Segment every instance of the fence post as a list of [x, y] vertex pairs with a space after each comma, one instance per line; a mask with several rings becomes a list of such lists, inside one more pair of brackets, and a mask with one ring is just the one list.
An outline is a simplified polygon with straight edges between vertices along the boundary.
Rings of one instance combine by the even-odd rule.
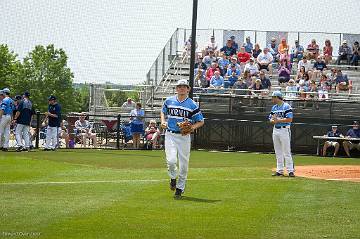
[[36, 112], [36, 135], [35, 148], [37, 149], [39, 148], [39, 144], [40, 130], [40, 112], [38, 109]]
[[254, 34], [255, 35], [254, 38], [254, 42], [257, 43], [257, 31], [255, 31]]
[[158, 59], [160, 58], [157, 58], [155, 62], [155, 84], [157, 87], [158, 79]]
[[119, 113], [117, 116], [117, 131], [116, 144], [116, 148], [119, 149], [120, 149], [120, 126], [121, 116]]
[[162, 79], [165, 73], [165, 61], [166, 51], [166, 47], [164, 47], [163, 50], [163, 55], [162, 53], [163, 57], [162, 68], [162, 72], [161, 79]]

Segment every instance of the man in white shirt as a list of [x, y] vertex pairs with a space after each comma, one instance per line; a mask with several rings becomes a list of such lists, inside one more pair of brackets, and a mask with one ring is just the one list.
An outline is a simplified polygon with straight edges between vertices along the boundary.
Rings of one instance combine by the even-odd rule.
[[252, 57], [247, 64], [245, 66], [244, 71], [248, 70], [249, 71], [251, 76], [255, 76], [258, 75], [259, 71], [259, 69], [257, 65], [255, 63], [254, 65], [254, 60]]
[[93, 142], [93, 147], [96, 148], [97, 146], [97, 141], [96, 134], [92, 132], [92, 128], [88, 120], [86, 120], [87, 114], [82, 112], [79, 118], [75, 123], [76, 134], [77, 136], [82, 138], [82, 145], [85, 149], [86, 145], [86, 141], [87, 139], [91, 139]]
[[312, 65], [310, 61], [308, 61], [306, 56], [304, 56], [303, 59], [298, 62], [298, 64], [297, 71], [299, 72], [301, 67], [304, 66], [305, 70], [305, 72], [307, 72], [308, 73], [310, 78], [312, 77]]
[[273, 57], [271, 53], [270, 54], [268, 47], [264, 48], [263, 52], [260, 53], [257, 58], [257, 63], [258, 65], [260, 70], [265, 69], [268, 71], [270, 71], [271, 76], [272, 74], [272, 65]]
[[215, 38], [216, 37], [212, 36], [211, 35], [210, 42], [207, 43], [202, 53], [203, 53], [203, 57], [204, 56], [208, 55], [210, 51], [213, 51], [216, 57], [217, 56], [218, 56], [219, 51], [218, 50], [218, 45], [216, 41], [215, 42]]
[[130, 112], [130, 111], [134, 109], [136, 105], [135, 102], [133, 102], [131, 98], [128, 98], [126, 102], [123, 103], [122, 108], [122, 109]]

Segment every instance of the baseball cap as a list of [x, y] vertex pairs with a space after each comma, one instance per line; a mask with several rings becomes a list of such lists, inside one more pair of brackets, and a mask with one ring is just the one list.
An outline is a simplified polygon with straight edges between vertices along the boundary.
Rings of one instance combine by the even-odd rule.
[[10, 92], [9, 88], [5, 88], [2, 90], [4, 94], [7, 94], [5, 93], [10, 94]]
[[272, 93], [272, 97], [283, 97], [283, 93], [282, 95], [281, 91], [275, 91]]
[[357, 125], [358, 127], [359, 123], [358, 121], [357, 121], [353, 121], [353, 125]]
[[16, 95], [15, 98], [15, 100], [21, 100], [22, 98], [22, 96], [20, 95]]
[[52, 96], [49, 96], [48, 100], [50, 101], [51, 100], [56, 100], [56, 97], [54, 95], [50, 95]]
[[27, 97], [31, 96], [29, 95], [31, 94], [27, 91], [25, 91], [23, 95]]
[[342, 44], [343, 42], [343, 44], [347, 44], [347, 40], [343, 40]]
[[231, 40], [235, 39], [235, 36], [232, 35], [230, 38]]
[[177, 86], [188, 86], [189, 87], [188, 81], [185, 79], [182, 79], [178, 80], [178, 81], [176, 85]]
[[339, 126], [335, 125], [332, 125], [332, 128], [337, 128]]

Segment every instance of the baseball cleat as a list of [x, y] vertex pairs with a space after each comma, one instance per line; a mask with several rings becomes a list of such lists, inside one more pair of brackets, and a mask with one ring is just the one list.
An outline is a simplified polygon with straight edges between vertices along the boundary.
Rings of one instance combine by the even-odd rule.
[[276, 172], [271, 175], [273, 176], [284, 176], [283, 173]]
[[2, 151], [7, 152], [8, 150], [8, 148], [2, 148]]
[[44, 148], [43, 151], [50, 151], [52, 150], [48, 148]]
[[170, 182], [170, 188], [173, 192], [176, 188], [176, 179], [171, 179]]
[[175, 200], [176, 199], [181, 199], [182, 190], [178, 188], [177, 187], [174, 195]]
[[295, 174], [293, 172], [289, 172], [288, 176], [291, 177], [295, 177]]
[[16, 152], [20, 152], [24, 150], [25, 149], [21, 146], [19, 146], [16, 150]]

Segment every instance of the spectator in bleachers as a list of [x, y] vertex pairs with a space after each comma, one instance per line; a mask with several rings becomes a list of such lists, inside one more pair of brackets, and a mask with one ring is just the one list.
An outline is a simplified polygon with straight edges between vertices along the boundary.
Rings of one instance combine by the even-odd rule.
[[232, 42], [232, 47], [235, 48], [236, 51], [238, 51], [239, 47], [235, 40], [235, 36], [231, 36], [230, 39]]
[[310, 77], [312, 77], [312, 65], [310, 61], [308, 60], [306, 56], [304, 56], [303, 59], [298, 62], [298, 68], [297, 66], [298, 71], [300, 70], [302, 66], [305, 68], [305, 72], [309, 74]]
[[240, 50], [237, 55], [238, 58], [237, 58], [240, 65], [241, 66], [243, 67], [250, 59], [251, 58], [251, 54], [250, 54], [245, 51], [245, 47], [243, 46], [239, 48], [241, 49]]
[[[352, 48], [352, 58], [350, 63], [352, 64], [350, 65], [358, 66], [358, 62], [360, 58], [360, 51], [359, 42], [357, 41], [355, 41]], [[356, 67], [355, 69], [357, 69]]]
[[[190, 57], [191, 53], [191, 41], [192, 37], [190, 35], [189, 38], [184, 44], [184, 46], [183, 57], [188, 56], [186, 57]], [[198, 45], [196, 41], [195, 48], [195, 52], [198, 47]]]
[[254, 83], [254, 80], [256, 80], [256, 77], [253, 78], [250, 74], [251, 73], [247, 70], [245, 70], [243, 76], [244, 83], [247, 85], [248, 89], [252, 88]]
[[331, 44], [331, 42], [328, 38], [326, 41], [325, 39], [325, 44], [323, 48], [323, 53], [324, 59], [326, 64], [329, 64], [331, 62], [332, 58], [333, 48]]
[[[66, 120], [62, 120], [59, 130], [59, 137], [60, 139], [64, 139], [65, 143], [65, 147], [69, 149], [70, 137], [67, 127], [66, 127], [68, 123], [67, 122]], [[96, 145], [97, 144], [93, 145], [95, 147]], [[96, 139], [95, 140], [96, 142]], [[60, 145], [59, 146], [60, 148]]]
[[328, 93], [331, 89], [331, 84], [328, 80], [326, 75], [324, 74], [322, 74], [319, 85], [318, 92], [319, 99], [328, 99]]
[[224, 53], [226, 56], [230, 57], [234, 55], [235, 55], [237, 50], [233, 47], [232, 42], [232, 40], [230, 39], [228, 40], [227, 41], [227, 42], [225, 46], [220, 49], [220, 52]]
[[286, 87], [286, 97], [289, 98], [293, 98], [291, 99], [297, 98], [298, 87], [296, 85], [294, 80], [292, 79], [290, 79], [287, 86]]
[[281, 62], [278, 69], [278, 76], [279, 76], [278, 80], [279, 84], [287, 83], [290, 79], [291, 71], [291, 64], [289, 63], [288, 62], [287, 58], [284, 58]]
[[342, 73], [343, 72], [339, 69], [338, 68], [335, 80], [336, 86], [336, 93], [339, 93], [341, 91], [348, 91], [349, 94], [351, 94], [352, 89], [352, 85], [350, 81], [348, 79], [347, 75]]
[[217, 63], [214, 62], [210, 65], [212, 66], [208, 69], [207, 69], [206, 73], [206, 77], [207, 81], [211, 82], [210, 81], [212, 77], [213, 77], [215, 72], [217, 71], [219, 72], [221, 71], [217, 64]]
[[224, 80], [222, 76], [221, 76], [219, 71], [215, 71], [215, 72], [210, 81], [210, 88], [214, 88], [219, 89], [224, 87]]
[[226, 81], [224, 81], [224, 88], [227, 88], [232, 87], [237, 80], [241, 74], [241, 71], [238, 69], [236, 69], [236, 65], [235, 64], [231, 64], [231, 66], [228, 70], [225, 76]]
[[200, 68], [204, 70], [208, 69], [207, 68], [206, 64], [203, 62], [203, 57], [201, 56], [197, 57], [199, 58], [195, 58], [197, 59], [194, 67], [196, 69]]
[[204, 56], [202, 61], [203, 61], [204, 64], [205, 62], [206, 68], [209, 68], [210, 67], [212, 63], [217, 61], [217, 58], [216, 58], [213, 50], [209, 50], [208, 55]]
[[271, 89], [271, 83], [270, 79], [266, 76], [265, 71], [266, 70], [261, 70], [259, 74], [259, 78], [261, 81], [261, 83], [264, 88], [264, 89], [268, 89], [269, 93]]
[[308, 93], [306, 98], [310, 99], [314, 99], [318, 97], [318, 86], [317, 86], [315, 81], [314, 80], [310, 80], [310, 86], [308, 92], [310, 93]]
[[317, 44], [315, 39], [312, 39], [310, 44], [307, 47], [307, 55], [309, 60], [314, 59], [316, 59], [318, 57], [319, 53], [319, 45]]
[[218, 53], [218, 45], [216, 41], [215, 42], [215, 37], [213, 36], [210, 37], [210, 42], [207, 43], [202, 53], [204, 57], [210, 53], [211, 50], [217, 57]]
[[[336, 157], [338, 153], [340, 147], [340, 143], [336, 140], [327, 140], [329, 141], [325, 141], [323, 148], [323, 156], [326, 157], [327, 151], [327, 150], [329, 147], [333, 147], [335, 148], [333, 156]], [[338, 130], [337, 126], [335, 125], [333, 125], [332, 128], [332, 130], [328, 132], [325, 136], [330, 137], [343, 137], [343, 136]]]
[[218, 59], [218, 65], [221, 70], [222, 75], [224, 75], [227, 71], [228, 67], [230, 63], [230, 62], [227, 56], [223, 53], [220, 54], [220, 59]]
[[300, 95], [300, 98], [305, 99], [306, 97], [306, 92], [308, 92], [310, 88], [310, 78], [308, 73], [305, 73], [304, 78], [300, 79], [298, 82], [298, 87]]
[[231, 61], [230, 64], [235, 64], [237, 69], [240, 69], [238, 70], [242, 71], [242, 68], [240, 64], [238, 64], [238, 60], [236, 56], [232, 56], [234, 57], [231, 57]]
[[237, 95], [244, 95], [248, 94], [248, 91], [246, 91], [248, 88], [247, 84], [244, 81], [242, 77], [239, 77], [237, 81], [234, 84], [232, 88], [234, 93]]
[[304, 47], [300, 45], [298, 40], [295, 40], [295, 45], [292, 47], [290, 57], [290, 62], [293, 63], [294, 59], [297, 59], [298, 62], [303, 59], [304, 49]]
[[159, 128], [158, 128], [155, 120], [150, 120], [148, 127], [145, 130], [145, 137], [148, 142], [153, 149], [157, 147], [158, 146], [158, 142], [160, 138], [160, 132]]
[[[97, 143], [96, 134], [92, 132], [92, 128], [91, 125], [87, 119], [86, 121], [87, 114], [85, 113], [81, 113], [78, 120], [75, 123], [76, 135], [82, 139], [82, 146], [85, 147], [86, 147], [86, 140], [89, 139], [93, 141], [93, 146], [96, 147], [97, 147]], [[65, 129], [63, 127], [63, 129], [65, 133]]]
[[316, 60], [316, 61], [313, 66], [313, 70], [312, 79], [314, 80], [321, 75], [322, 75], [323, 71], [325, 71], [327, 68], [327, 66], [325, 62], [321, 56], [318, 56]]
[[245, 45], [244, 43], [245, 50], [247, 53], [252, 54], [253, 49], [253, 45], [250, 40], [250, 36], [247, 36], [246, 39]]
[[252, 52], [252, 55], [255, 60], [262, 51], [260, 48], [260, 46], [257, 42], [254, 46], [254, 48]]
[[272, 67], [273, 57], [271, 53], [270, 53], [268, 48], [264, 48], [264, 51], [258, 55], [257, 60], [257, 64], [259, 65], [259, 69], [261, 70], [264, 69], [271, 72], [269, 73], [272, 74]]
[[297, 74], [296, 79], [297, 83], [300, 79], [305, 79], [305, 73], [306, 75], [305, 67], [303, 66], [301, 66], [298, 71]]
[[332, 89], [332, 85], [336, 85], [336, 83], [337, 69], [335, 68], [331, 68], [331, 70], [327, 75], [327, 79], [330, 83]]
[[249, 62], [245, 65], [244, 70], [249, 70], [251, 76], [255, 76], [258, 75], [259, 71], [258, 66], [254, 63], [254, 59], [252, 58], [250, 58]]
[[[351, 158], [350, 151], [351, 150], [355, 148], [359, 151], [360, 151], [360, 142], [356, 140], [354, 141], [350, 141], [346, 140], [343, 142], [343, 146], [347, 156]], [[359, 125], [358, 121], [354, 121], [351, 129], [348, 130], [346, 136], [348, 138], [360, 138], [360, 132]]]
[[126, 99], [128, 100], [127, 101], [123, 103], [121, 108], [123, 108], [121, 109], [129, 112], [134, 109], [136, 105], [135, 102], [134, 103], [130, 97]]
[[207, 81], [205, 75], [205, 71], [202, 69], [198, 69], [197, 73], [195, 77], [195, 82], [196, 82], [198, 87], [203, 88], [207, 88], [209, 85], [209, 81]]
[[339, 45], [338, 55], [339, 55], [336, 62], [337, 65], [340, 65], [341, 60], [346, 60], [348, 65], [350, 64], [351, 56], [352, 51], [351, 50], [350, 46], [348, 46], [347, 42], [345, 39], [340, 47]]
[[276, 42], [276, 38], [273, 37], [271, 40], [271, 42], [268, 46], [269, 51], [273, 57], [273, 62], [278, 62], [279, 60], [278, 44]]
[[263, 96], [267, 94], [263, 91], [262, 90], [264, 89], [261, 83], [261, 81], [262, 80], [254, 78], [256, 79], [254, 79], [254, 84], [253, 84], [251, 93], [253, 97]]
[[278, 47], [279, 60], [282, 61], [284, 59], [289, 59], [289, 45], [287, 43], [285, 38], [283, 38], [282, 37], [281, 42]]
[[131, 123], [130, 121], [131, 132], [133, 137], [133, 146], [135, 149], [139, 149], [140, 145], [140, 136], [144, 131], [144, 124], [143, 120], [145, 115], [145, 111], [142, 108], [142, 107], [141, 103], [136, 103], [136, 107], [135, 109], [131, 111], [130, 116]]

